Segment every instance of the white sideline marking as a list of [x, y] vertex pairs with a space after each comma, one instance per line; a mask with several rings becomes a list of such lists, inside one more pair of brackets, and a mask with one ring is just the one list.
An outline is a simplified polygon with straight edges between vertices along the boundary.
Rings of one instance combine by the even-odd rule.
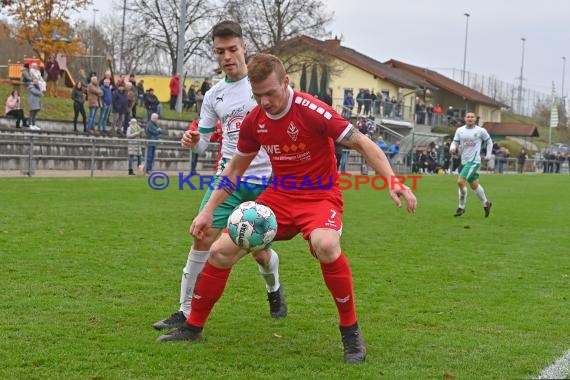
[[567, 378], [570, 373], [570, 350], [567, 350], [563, 356], [558, 359], [551, 365], [543, 370], [537, 378], [538, 379], [563, 379]]

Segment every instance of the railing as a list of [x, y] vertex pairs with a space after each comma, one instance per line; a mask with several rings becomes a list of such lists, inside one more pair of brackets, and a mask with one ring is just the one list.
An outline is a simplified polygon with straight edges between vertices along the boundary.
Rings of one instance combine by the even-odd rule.
[[[145, 161], [146, 146], [151, 140], [135, 139], [48, 135], [42, 135], [31, 133], [1, 133], [0, 138], [0, 170], [17, 171], [26, 176], [32, 176], [39, 170], [87, 171], [89, 176], [94, 176], [95, 172], [104, 170], [127, 171], [128, 151], [129, 145], [139, 143], [142, 149], [141, 159]], [[164, 171], [190, 171], [191, 151], [182, 147], [179, 141], [173, 141], [157, 140], [156, 145], [156, 151], [153, 169]], [[219, 143], [211, 143], [204, 155], [200, 157], [198, 168], [204, 170], [213, 170], [218, 150]]]
[[[480, 171], [492, 172], [497, 174], [514, 173], [570, 173], [568, 161], [547, 160], [540, 158], [532, 158], [526, 159], [524, 165], [520, 165], [517, 158], [498, 159], [494, 157], [490, 160], [482, 160]], [[411, 172], [415, 173], [438, 174], [440, 169], [446, 174], [457, 173], [460, 163], [458, 159], [454, 160], [448, 157], [443, 158], [439, 154], [437, 159], [433, 159], [423, 160], [416, 156], [412, 159], [411, 153], [399, 153], [391, 159], [391, 163], [395, 171], [402, 173]]]
[[[379, 101], [363, 100], [360, 108], [356, 101], [353, 109], [351, 110], [343, 106], [337, 106], [337, 110], [347, 119], [353, 118], [364, 117], [373, 118], [377, 120], [382, 119], [401, 121], [419, 125], [427, 125], [432, 127], [443, 126], [459, 126], [464, 124], [461, 118], [457, 113], [450, 115], [429, 111], [423, 107], [413, 108], [400, 102], [395, 102], [383, 100]], [[336, 99], [338, 103], [343, 103], [343, 99]]]

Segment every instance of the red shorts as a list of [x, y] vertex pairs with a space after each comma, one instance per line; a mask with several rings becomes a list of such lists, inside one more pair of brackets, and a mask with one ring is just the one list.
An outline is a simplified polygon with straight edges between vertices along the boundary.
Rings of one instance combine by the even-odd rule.
[[255, 201], [271, 208], [275, 214], [278, 224], [277, 233], [274, 240], [290, 240], [296, 235], [301, 232], [305, 240], [308, 240], [312, 231], [319, 228], [332, 229], [341, 233], [342, 229], [343, 197], [340, 190], [334, 190], [319, 192], [312, 191], [312, 192], [301, 193], [293, 191], [286, 192], [273, 190], [268, 187]]

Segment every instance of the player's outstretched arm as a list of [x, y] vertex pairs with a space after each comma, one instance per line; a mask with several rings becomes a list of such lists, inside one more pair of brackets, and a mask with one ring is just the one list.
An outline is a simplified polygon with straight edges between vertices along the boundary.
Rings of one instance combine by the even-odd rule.
[[352, 127], [345, 135], [340, 142], [344, 146], [357, 150], [366, 160], [371, 167], [375, 170], [377, 174], [389, 179], [392, 185], [390, 191], [390, 196], [398, 207], [402, 206], [400, 198], [403, 196], [406, 201], [408, 212], [415, 212], [417, 205], [417, 201], [411, 190], [403, 184], [399, 184], [398, 181], [393, 180], [395, 177], [394, 173], [386, 156], [383, 151], [366, 136], [360, 133], [356, 128]]
[[212, 224], [212, 218], [214, 210], [228, 198], [231, 193], [235, 190], [238, 183], [237, 178], [242, 176], [254, 158], [256, 154], [244, 156], [236, 154], [230, 161], [220, 176], [219, 186], [215, 187], [210, 198], [202, 210], [193, 221], [190, 227], [190, 234], [201, 240], [205, 232]]
[[193, 148], [200, 140], [200, 133], [197, 131], [193, 131], [187, 130], [183, 135], [181, 139], [181, 145], [186, 148]]
[[205, 133], [201, 133], [197, 131], [186, 131], [181, 139], [181, 143], [183, 147], [192, 149], [194, 153], [202, 154], [208, 148], [210, 140], [212, 134], [211, 132]]

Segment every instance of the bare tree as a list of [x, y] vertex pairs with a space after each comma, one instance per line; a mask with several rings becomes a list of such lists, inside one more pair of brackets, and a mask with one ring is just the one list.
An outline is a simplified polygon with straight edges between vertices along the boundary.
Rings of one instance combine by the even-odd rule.
[[247, 1], [235, 0], [227, 0], [224, 11], [241, 24], [246, 40], [250, 46], [250, 51], [264, 51], [280, 56], [288, 73], [301, 72], [303, 65], [310, 68], [315, 64], [319, 66], [327, 66], [330, 75], [336, 75], [339, 69], [332, 66], [330, 56], [323, 52], [308, 48], [306, 44], [296, 44], [296, 37], [306, 36], [318, 39], [329, 37], [330, 33], [326, 30], [326, 26], [331, 23], [334, 17], [334, 13], [327, 13], [325, 3], [320, 0], [251, 0]]
[[247, 1], [237, 0], [227, 0], [226, 5], [226, 12], [235, 20], [241, 23], [246, 38], [253, 46], [254, 50], [259, 51], [278, 48], [283, 41], [299, 36], [304, 35], [316, 38], [320, 38], [331, 35], [326, 30], [326, 26], [332, 22], [335, 13], [327, 13], [325, 5], [322, 0], [251, 0]]
[[[154, 48], [167, 54], [170, 59], [171, 73], [176, 73], [177, 51], [177, 40], [179, 29], [179, 0], [131, 0], [128, 6], [128, 12], [134, 14], [133, 18], [143, 25], [145, 29], [145, 46]], [[204, 56], [210, 55], [207, 42], [213, 22], [217, 19], [219, 9], [209, 0], [187, 0], [185, 32], [184, 63], [193, 55]]]

